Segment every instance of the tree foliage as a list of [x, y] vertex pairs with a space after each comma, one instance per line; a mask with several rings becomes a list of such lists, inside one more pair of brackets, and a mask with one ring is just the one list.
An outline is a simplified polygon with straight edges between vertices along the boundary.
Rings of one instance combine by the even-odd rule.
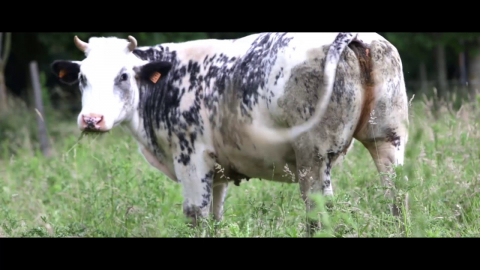
[[[85, 56], [74, 45], [73, 38], [76, 34], [81, 39], [87, 42], [91, 36], [114, 36], [125, 39], [130, 34], [137, 39], [139, 46], [149, 46], [164, 43], [213, 38], [218, 39], [231, 39], [243, 37], [253, 32], [183, 32], [179, 33], [165, 32], [154, 33], [150, 32], [88, 32], [54, 33], [13, 33], [10, 59], [5, 70], [7, 88], [14, 94], [25, 98], [29, 96], [28, 90], [29, 84], [28, 66], [30, 61], [34, 60], [38, 62], [39, 68], [46, 78], [46, 86], [54, 97], [53, 85], [64, 88], [67, 86], [59, 86], [57, 81], [50, 72], [50, 62], [59, 59], [81, 59]], [[447, 55], [446, 59], [449, 71], [458, 69], [458, 53], [468, 49], [470, 57], [477, 53], [476, 47], [480, 47], [478, 41], [480, 37], [480, 33], [459, 32], [455, 33], [423, 33], [379, 32], [396, 46], [401, 55], [404, 68], [405, 77], [407, 81], [418, 79], [419, 67], [420, 62], [424, 62], [428, 73], [428, 77], [432, 79], [436, 77], [435, 58], [435, 45], [439, 43], [444, 44]], [[449, 79], [456, 75], [455, 71], [448, 72]]]
[[453, 49], [454, 52], [459, 53], [465, 49], [462, 43], [467, 42], [476, 43], [480, 37], [480, 33], [456, 32], [434, 33], [430, 32], [424, 33], [420, 32], [414, 33], [392, 32], [387, 32], [384, 36], [397, 47], [398, 50], [408, 52], [409, 55], [414, 58], [419, 58], [424, 60], [428, 59], [429, 55], [437, 43], [441, 43], [447, 47]]

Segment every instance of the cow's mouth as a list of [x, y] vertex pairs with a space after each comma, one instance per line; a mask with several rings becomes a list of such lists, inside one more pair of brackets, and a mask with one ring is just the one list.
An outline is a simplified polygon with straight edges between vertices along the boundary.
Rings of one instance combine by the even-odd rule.
[[83, 133], [87, 135], [90, 134], [104, 134], [108, 132], [109, 132], [109, 130], [105, 130], [94, 128], [84, 128], [86, 129], [82, 130], [82, 134]]

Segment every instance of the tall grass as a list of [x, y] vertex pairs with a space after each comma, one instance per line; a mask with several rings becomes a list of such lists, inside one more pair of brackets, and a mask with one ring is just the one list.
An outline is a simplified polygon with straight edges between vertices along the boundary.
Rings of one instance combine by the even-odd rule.
[[[230, 185], [225, 205], [225, 219], [216, 225], [212, 220], [202, 229], [191, 229], [186, 225], [182, 210], [182, 187], [168, 179], [147, 164], [138, 152], [136, 143], [125, 130], [119, 128], [102, 137], [90, 136], [77, 142], [80, 134], [75, 125], [75, 119], [61, 122], [55, 114], [45, 115], [55, 155], [48, 160], [41, 156], [36, 139], [35, 112], [19, 109], [0, 119], [0, 236], [13, 237], [182, 237], [202, 236], [229, 237], [305, 237], [305, 211], [298, 184], [283, 184], [252, 179], [238, 186]], [[479, 168], [480, 152], [477, 101], [464, 102], [461, 107], [431, 99], [417, 98], [411, 104], [410, 134], [404, 166], [397, 169], [395, 180], [399, 197], [408, 192], [410, 211], [402, 218], [407, 229], [403, 232], [389, 213], [383, 195], [381, 183], [373, 161], [361, 144], [356, 141], [353, 149], [332, 172], [334, 192], [333, 207], [327, 210], [321, 197], [317, 197], [318, 207], [313, 216], [322, 218], [323, 226], [316, 236], [331, 237], [471, 237], [480, 235], [480, 191]]]

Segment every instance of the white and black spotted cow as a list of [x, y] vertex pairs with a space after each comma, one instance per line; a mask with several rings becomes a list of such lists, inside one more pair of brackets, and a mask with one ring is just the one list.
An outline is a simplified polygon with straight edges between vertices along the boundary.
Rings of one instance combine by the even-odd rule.
[[[325, 195], [332, 195], [331, 168], [339, 156], [347, 152], [354, 138], [360, 141], [370, 151], [379, 172], [388, 172], [391, 165], [403, 164], [405, 145], [407, 141], [408, 109], [401, 59], [395, 47], [378, 34], [366, 33], [355, 34], [315, 33], [261, 33], [234, 40], [204, 40], [163, 44], [151, 47], [137, 47], [136, 39], [91, 38], [87, 44], [75, 37], [75, 45], [87, 55], [83, 61], [55, 61], [52, 65], [53, 72], [65, 83], [71, 84], [79, 82], [83, 107], [78, 117], [78, 125], [83, 131], [105, 132], [120, 124], [127, 126], [139, 143], [141, 152], [149, 163], [173, 180], [183, 184], [184, 212], [196, 225], [197, 217], [206, 217], [211, 211], [217, 220], [222, 220], [228, 178], [238, 184], [241, 179], [257, 178], [290, 183], [292, 178], [284, 173], [285, 166], [295, 173], [308, 211], [313, 203], [306, 197], [309, 192], [321, 192]], [[223, 176], [215, 170], [217, 162], [224, 168]], [[385, 184], [391, 185], [386, 177]]]

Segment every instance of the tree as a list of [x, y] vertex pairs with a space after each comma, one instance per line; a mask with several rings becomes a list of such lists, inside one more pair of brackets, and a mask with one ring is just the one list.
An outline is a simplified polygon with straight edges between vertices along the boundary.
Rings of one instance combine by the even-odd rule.
[[401, 54], [403, 60], [407, 63], [414, 63], [418, 65], [419, 69], [419, 79], [421, 82], [422, 90], [426, 90], [428, 72], [427, 71], [427, 64], [432, 61], [435, 65], [434, 69], [436, 74], [438, 95], [444, 98], [448, 92], [447, 54], [446, 48], [458, 55], [459, 79], [466, 85], [469, 80], [467, 65], [469, 56], [477, 52], [472, 48], [477, 44], [477, 40], [480, 36], [480, 33], [455, 33], [384, 33], [385, 37], [395, 45]]
[[[452, 49], [454, 53], [458, 55], [459, 79], [461, 86], [466, 86], [469, 81], [468, 70], [467, 65], [468, 59], [467, 57], [473, 56], [478, 50], [474, 49], [474, 45], [478, 45], [477, 39], [480, 37], [480, 33], [466, 33], [468, 32], [459, 33], [453, 32], [455, 33], [436, 33], [437, 41], [437, 53], [438, 67], [440, 74], [439, 78], [442, 79], [440, 76], [445, 76], [446, 81], [446, 74], [444, 75], [442, 70], [446, 70], [445, 66], [446, 60], [441, 58], [441, 57], [445, 58], [445, 47]], [[441, 48], [443, 45], [443, 53]]]
[[443, 33], [434, 33], [433, 35], [435, 43], [435, 54], [437, 77], [437, 83], [438, 87], [437, 88], [439, 97], [446, 97], [448, 89], [447, 74], [446, 61], [445, 50], [446, 40], [442, 39], [444, 38]]
[[408, 63], [413, 63], [418, 66], [418, 72], [419, 76], [418, 78], [421, 84], [420, 89], [423, 92], [427, 91], [428, 85], [428, 80], [427, 63], [431, 60], [432, 56], [430, 53], [434, 46], [434, 43], [431, 35], [423, 33], [384, 33], [385, 37], [396, 46], [402, 58], [402, 62], [404, 62], [404, 67]]

